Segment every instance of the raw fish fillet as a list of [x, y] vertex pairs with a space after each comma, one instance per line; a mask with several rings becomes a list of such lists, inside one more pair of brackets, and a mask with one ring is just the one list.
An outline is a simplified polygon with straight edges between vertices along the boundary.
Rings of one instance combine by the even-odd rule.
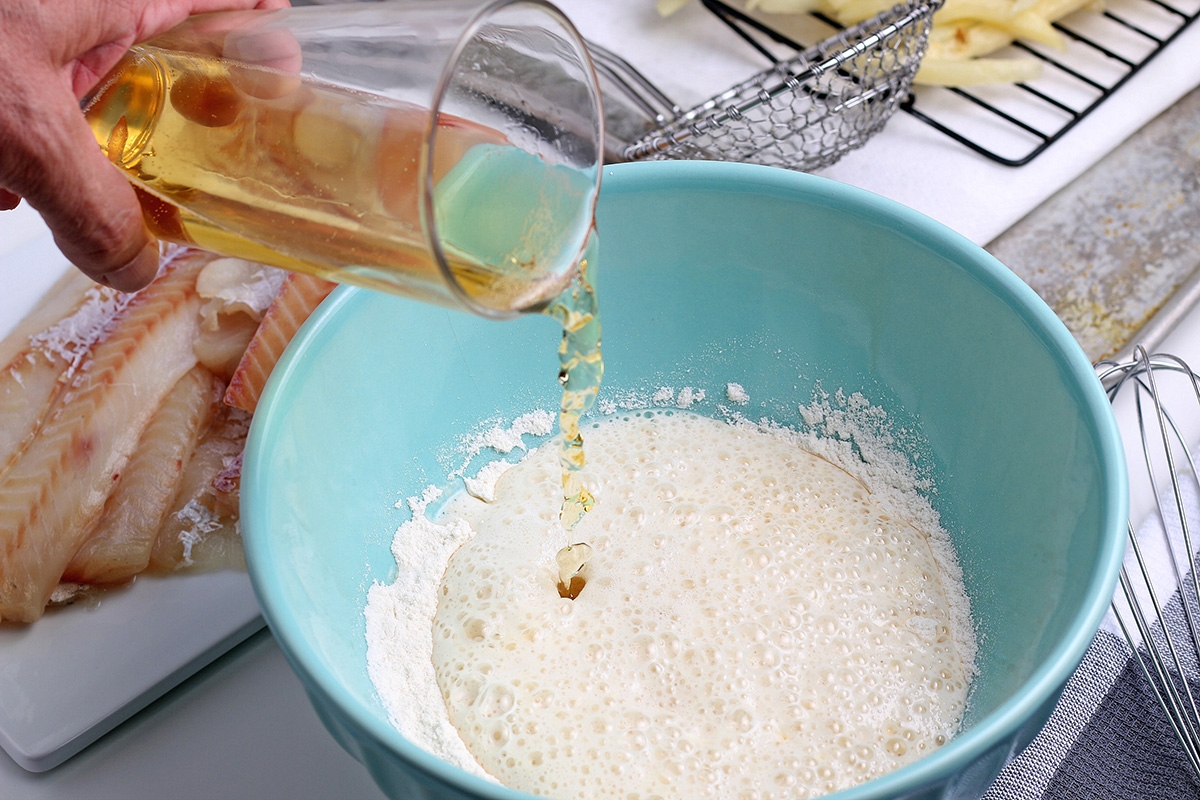
[[57, 325], [60, 321], [76, 312], [86, 293], [92, 287], [118, 294], [97, 285], [77, 270], [70, 269], [45, 293], [35, 308], [10, 331], [0, 343], [0, 364], [8, 365], [28, 355], [29, 339]]
[[129, 580], [148, 566], [155, 538], [178, 495], [185, 465], [215, 415], [225, 384], [202, 365], [197, 365], [176, 383], [150, 421], [105, 505], [100, 519], [61, 577], [65, 581], [92, 584], [119, 583]]
[[85, 356], [90, 346], [125, 301], [118, 292], [96, 285], [77, 270], [72, 270], [51, 288], [38, 308], [0, 343], [0, 478], [8, 470], [31, 443]]
[[85, 539], [150, 418], [172, 386], [197, 363], [192, 345], [198, 333], [199, 298], [194, 287], [197, 272], [208, 256], [186, 254], [167, 266], [154, 283], [131, 298], [112, 318], [46, 416], [38, 434], [0, 479], [0, 620], [29, 621], [39, 619], [64, 570]]
[[214, 510], [223, 515], [230, 516], [235, 516], [239, 514], [240, 490], [240, 482], [244, 455], [244, 451], [231, 460], [226, 462], [225, 466], [212, 482], [212, 488], [214, 492]]
[[260, 322], [245, 314], [240, 313], [231, 315], [226, 315], [219, 326], [211, 330], [202, 327], [200, 337], [194, 344], [194, 350], [200, 363], [221, 378], [223, 382], [228, 382], [234, 374], [249, 343], [253, 338], [259, 326]]
[[232, 378], [225, 396], [225, 403], [251, 413], [255, 410], [262, 391], [273, 368], [289, 342], [303, 323], [324, 298], [336, 287], [335, 283], [313, 276], [301, 274], [289, 274], [266, 312], [254, 338], [250, 341]]
[[227, 382], [232, 377], [249, 343], [255, 334], [264, 315], [278, 293], [287, 273], [280, 269], [233, 258], [216, 258], [203, 269], [197, 280], [197, 291], [206, 302], [202, 308], [201, 338], [194, 344], [199, 361]]
[[197, 279], [197, 290], [201, 297], [207, 301], [202, 308], [202, 327], [208, 331], [221, 326], [221, 317], [239, 313], [251, 317], [256, 322], [260, 321], [279, 290], [287, 274], [284, 270], [236, 258], [216, 258], [206, 266]]
[[155, 540], [148, 567], [155, 572], [170, 572], [184, 568], [203, 569], [245, 566], [236, 514], [236, 505], [230, 506], [228, 471], [240, 460], [251, 417], [239, 409], [221, 404], [210, 428], [203, 436], [186, 466], [175, 506], [167, 517]]

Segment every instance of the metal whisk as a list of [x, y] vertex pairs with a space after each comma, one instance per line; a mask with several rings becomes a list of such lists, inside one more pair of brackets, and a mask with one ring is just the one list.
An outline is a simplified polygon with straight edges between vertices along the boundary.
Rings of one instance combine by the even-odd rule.
[[[1154, 695], [1179, 741], [1195, 778], [1200, 778], [1200, 650], [1200, 584], [1196, 572], [1196, 542], [1192, 532], [1200, 502], [1200, 473], [1184, 427], [1200, 418], [1200, 376], [1174, 355], [1150, 355], [1139, 346], [1128, 361], [1098, 363], [1097, 372], [1113, 403], [1132, 392], [1146, 478], [1154, 498], [1163, 536], [1139, 540], [1130, 524], [1128, 553], [1119, 578], [1119, 591], [1111, 609]], [[1130, 464], [1131, 477], [1138, 465]]]
[[736, 9], [717, 0], [702, 0], [705, 6], [774, 63], [771, 67], [685, 112], [626, 61], [597, 44], [588, 43], [605, 91], [607, 133], [606, 156], [611, 160], [709, 159], [748, 162], [808, 171], [826, 166], [864, 143], [881, 128], [906, 97], [926, 47], [932, 16], [943, 0], [912, 0], [840, 32], [786, 60], [778, 60], [753, 40], [752, 31], [789, 46], [795, 45]]

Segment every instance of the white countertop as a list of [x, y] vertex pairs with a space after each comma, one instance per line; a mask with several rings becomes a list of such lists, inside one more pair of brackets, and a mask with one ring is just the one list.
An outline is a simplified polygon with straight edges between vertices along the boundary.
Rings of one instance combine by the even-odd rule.
[[288, 798], [292, 800], [383, 797], [365, 770], [336, 744], [317, 718], [300, 685], [268, 631], [263, 630], [77, 756], [47, 773], [29, 773], [0, 753], [0, 798], [25, 800], [169, 798], [187, 800]]

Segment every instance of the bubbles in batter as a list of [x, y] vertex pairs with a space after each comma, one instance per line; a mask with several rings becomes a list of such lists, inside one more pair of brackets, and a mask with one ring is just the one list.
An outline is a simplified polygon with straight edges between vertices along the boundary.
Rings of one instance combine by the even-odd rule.
[[677, 411], [637, 413], [599, 423], [587, 429], [590, 463], [582, 479], [599, 501], [575, 532], [596, 547], [580, 574], [587, 587], [572, 600], [561, 597], [554, 556], [561, 547], [556, 452], [544, 447], [500, 476], [491, 504], [465, 495], [449, 503], [438, 522], [470, 525], [475, 535], [452, 556], [438, 594], [432, 629], [434, 671], [449, 718], [476, 762], [511, 788], [558, 798], [800, 798], [818, 796], [863, 782], [924, 756], [951, 736], [964, 709], [974, 647], [962, 587], [945, 579], [935, 554], [945, 559], [944, 531], [920, 531], [876, 503], [863, 485], [841, 469], [770, 433]]
[[568, 545], [556, 553], [555, 559], [558, 571], [558, 582], [557, 586], [560, 596], [569, 599], [574, 599], [578, 596], [586, 582], [580, 573], [592, 555], [592, 548], [586, 543], [580, 542], [573, 545]]

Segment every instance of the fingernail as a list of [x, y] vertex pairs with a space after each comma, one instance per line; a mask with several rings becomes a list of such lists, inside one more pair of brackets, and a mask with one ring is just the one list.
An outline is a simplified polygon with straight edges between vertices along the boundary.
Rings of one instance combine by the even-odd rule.
[[113, 271], [97, 276], [96, 280], [119, 291], [130, 292], [143, 288], [151, 282], [157, 274], [159, 267], [159, 249], [156, 242], [151, 241], [132, 259], [123, 266]]

